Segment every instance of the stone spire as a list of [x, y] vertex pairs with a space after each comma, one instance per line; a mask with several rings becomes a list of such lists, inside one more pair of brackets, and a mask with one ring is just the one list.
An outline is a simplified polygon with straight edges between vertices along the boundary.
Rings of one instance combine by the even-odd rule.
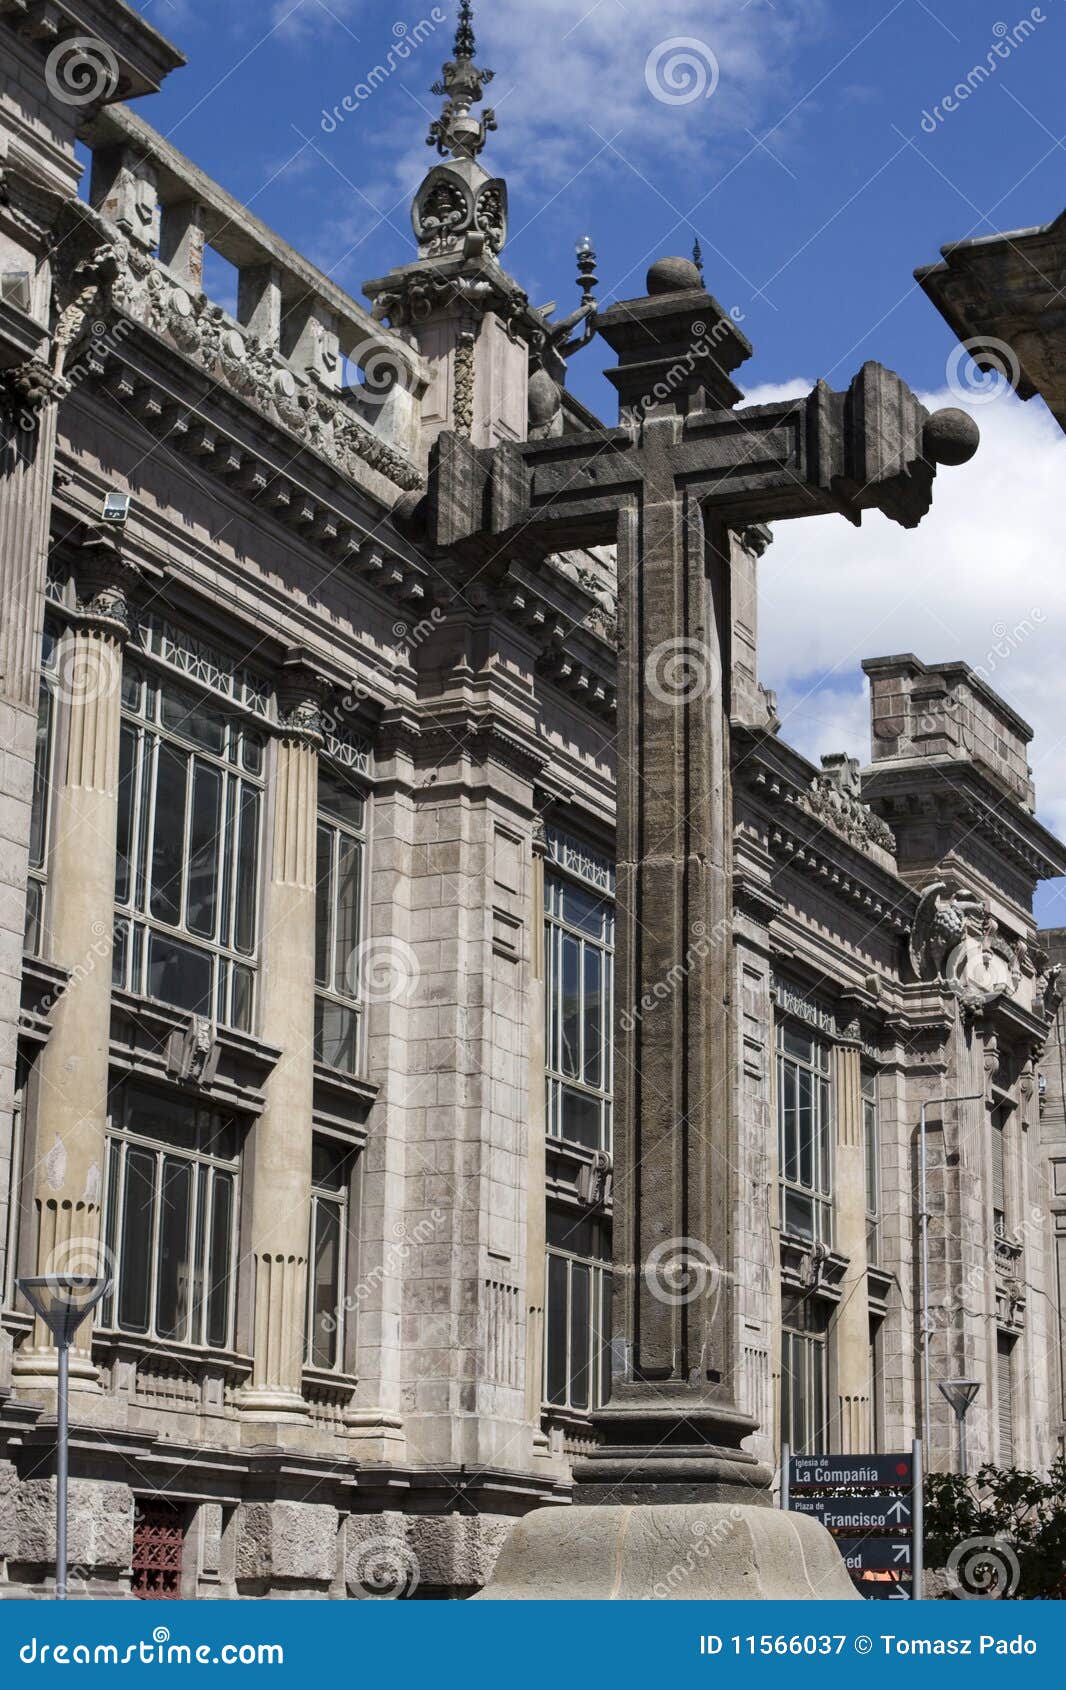
[[495, 112], [487, 107], [479, 119], [471, 114], [471, 107], [483, 100], [485, 87], [494, 79], [495, 72], [475, 65], [476, 44], [471, 0], [461, 0], [458, 13], [453, 58], [444, 65], [442, 77], [432, 86], [432, 93], [446, 101], [442, 115], [431, 124], [426, 144], [434, 146], [442, 157], [475, 159], [484, 148], [489, 133], [497, 128]]

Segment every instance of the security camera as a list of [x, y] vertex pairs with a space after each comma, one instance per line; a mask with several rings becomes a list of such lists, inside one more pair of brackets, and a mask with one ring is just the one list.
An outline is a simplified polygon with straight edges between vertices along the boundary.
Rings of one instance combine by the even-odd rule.
[[101, 515], [104, 522], [121, 525], [126, 522], [129, 514], [131, 500], [129, 495], [111, 492], [105, 495]]

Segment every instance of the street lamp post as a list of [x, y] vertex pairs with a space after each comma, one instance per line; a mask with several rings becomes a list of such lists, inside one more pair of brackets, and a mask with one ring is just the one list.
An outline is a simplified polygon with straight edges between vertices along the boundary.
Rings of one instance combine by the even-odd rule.
[[58, 1353], [56, 1489], [56, 1599], [67, 1599], [67, 1548], [69, 1437], [69, 1350], [78, 1328], [110, 1288], [111, 1280], [102, 1278], [49, 1275], [18, 1280], [18, 1288], [53, 1335]]
[[960, 1474], [966, 1478], [967, 1472], [966, 1416], [980, 1388], [980, 1381], [965, 1379], [939, 1381], [939, 1389], [952, 1408], [956, 1416], [958, 1428]]
[[920, 1119], [920, 1217], [921, 1299], [922, 1379], [922, 1407], [923, 1437], [927, 1461], [930, 1457], [931, 1431], [930, 1332], [929, 1307], [929, 1220], [927, 1181], [927, 1112], [929, 1108], [985, 1099], [982, 1093], [928, 1099], [922, 1103]]

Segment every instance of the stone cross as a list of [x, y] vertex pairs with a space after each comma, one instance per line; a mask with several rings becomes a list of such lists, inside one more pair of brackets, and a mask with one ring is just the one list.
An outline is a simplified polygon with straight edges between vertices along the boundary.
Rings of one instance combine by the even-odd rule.
[[601, 1447], [575, 1469], [577, 1502], [768, 1500], [770, 1476], [740, 1445], [756, 1426], [733, 1400], [738, 1365], [730, 1313], [731, 1218], [738, 1145], [730, 1030], [732, 920], [729, 696], [731, 532], [772, 520], [837, 512], [856, 523], [874, 508], [906, 527], [916, 526], [930, 507], [937, 463], [962, 463], [977, 449], [977, 429], [962, 412], [928, 413], [897, 375], [869, 362], [842, 393], [820, 383], [808, 397], [741, 410], [730, 374], [752, 347], [683, 259], [653, 266], [647, 297], [612, 306], [597, 326], [620, 360], [609, 376], [621, 395], [621, 426], [478, 450], [457, 435], [443, 435], [435, 446], [421, 518], [425, 538], [482, 579], [578, 545], [617, 543], [620, 640], [618, 697], [618, 878], [613, 1376], [608, 1406], [595, 1418]]

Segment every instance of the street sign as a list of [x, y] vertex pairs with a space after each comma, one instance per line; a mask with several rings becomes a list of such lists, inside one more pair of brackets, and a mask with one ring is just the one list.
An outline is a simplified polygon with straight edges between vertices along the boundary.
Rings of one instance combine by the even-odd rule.
[[791, 1489], [837, 1487], [880, 1487], [902, 1490], [910, 1488], [913, 1472], [911, 1455], [834, 1456], [793, 1457], [791, 1461]]
[[853, 1582], [863, 1597], [879, 1600], [910, 1600], [924, 1590], [922, 1447], [916, 1439], [909, 1454], [809, 1455], [793, 1457], [787, 1446], [782, 1451], [781, 1506], [817, 1519], [833, 1534]]
[[909, 1583], [894, 1583], [885, 1581], [865, 1580], [853, 1577], [853, 1581], [862, 1596], [867, 1599], [878, 1600], [900, 1600], [907, 1601], [913, 1599], [913, 1585]]
[[791, 1505], [794, 1511], [815, 1516], [833, 1533], [867, 1533], [873, 1531], [889, 1531], [910, 1530], [912, 1515], [910, 1502], [900, 1497], [893, 1498], [880, 1496], [852, 1498], [800, 1495], [793, 1498]]
[[892, 1572], [905, 1578], [910, 1578], [912, 1563], [912, 1544], [909, 1536], [897, 1537], [839, 1538], [838, 1546], [849, 1572]]

